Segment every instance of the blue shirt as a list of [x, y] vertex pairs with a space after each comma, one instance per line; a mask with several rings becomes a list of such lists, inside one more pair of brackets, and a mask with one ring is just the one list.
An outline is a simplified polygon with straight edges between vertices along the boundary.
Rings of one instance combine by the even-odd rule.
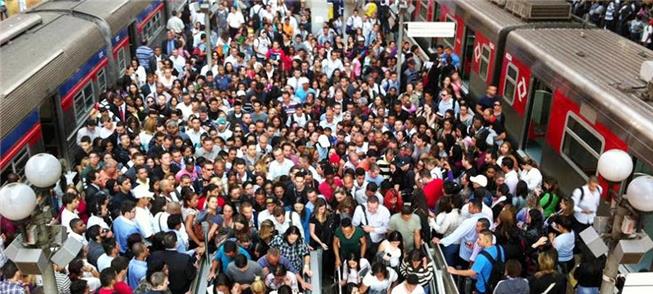
[[147, 270], [147, 262], [133, 258], [129, 263], [128, 268], [128, 282], [129, 286], [133, 289], [137, 288], [141, 280], [146, 276]]
[[556, 237], [554, 242], [554, 246], [558, 253], [558, 262], [567, 262], [573, 258], [573, 252], [575, 244], [575, 237], [573, 232], [569, 232], [561, 234]]
[[[214, 259], [220, 262], [222, 268], [222, 272], [226, 272], [228, 264], [232, 261], [233, 261], [233, 258], [225, 254], [224, 249], [224, 245], [222, 245], [217, 251]], [[246, 250], [239, 246], [238, 249], [238, 254], [242, 254], [246, 256], [248, 260], [252, 259], [250, 255]]]
[[[476, 288], [479, 292], [484, 293], [487, 291], [486, 284], [489, 284], [492, 270], [492, 265], [491, 261], [486, 258], [483, 254], [479, 254], [473, 264], [471, 269], [476, 273]], [[497, 252], [498, 246], [494, 245], [483, 250], [491, 255], [497, 262], [499, 258]], [[505, 262], [505, 250], [501, 249], [502, 253], [500, 257], [500, 260]]]
[[119, 216], [113, 223], [113, 232], [118, 243], [119, 243], [120, 251], [121, 253], [125, 253], [127, 249], [128, 245], [127, 239], [131, 234], [138, 233], [140, 234], [140, 231], [136, 223], [132, 221], [127, 219], [123, 216]]

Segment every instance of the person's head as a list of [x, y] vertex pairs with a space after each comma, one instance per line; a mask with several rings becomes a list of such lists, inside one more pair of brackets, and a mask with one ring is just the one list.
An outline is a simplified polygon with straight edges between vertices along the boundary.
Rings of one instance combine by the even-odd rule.
[[406, 277], [405, 286], [407, 293], [412, 293], [419, 284], [419, 280], [416, 274], [410, 274]]
[[6, 279], [10, 279], [11, 280], [16, 281], [20, 279], [22, 275], [21, 271], [19, 270], [17, 266], [13, 261], [9, 260], [8, 260], [2, 268], [3, 277]]
[[168, 277], [162, 272], [156, 272], [151, 275], [149, 280], [152, 286], [152, 290], [159, 291], [163, 291], [168, 289], [168, 283], [169, 285]]
[[116, 256], [111, 262], [111, 267], [116, 273], [118, 277], [123, 277], [127, 274], [127, 270], [129, 265], [130, 259], [124, 256]]
[[473, 198], [469, 203], [469, 211], [471, 214], [480, 213], [482, 210], [482, 200], [478, 198]]
[[62, 202], [66, 209], [71, 210], [71, 211], [75, 209], [79, 206], [79, 198], [77, 194], [73, 193], [65, 193], [62, 198]]
[[487, 218], [483, 217], [481, 218], [479, 218], [476, 223], [476, 231], [480, 233], [481, 231], [490, 229], [490, 222]]
[[393, 231], [388, 234], [387, 239], [393, 247], [401, 248], [402, 246], [403, 239], [401, 233], [398, 231]]
[[375, 263], [372, 267], [371, 271], [373, 276], [380, 281], [386, 280], [389, 276], [389, 273], [386, 266], [382, 263]]
[[284, 238], [288, 244], [293, 245], [297, 244], [301, 238], [301, 233], [297, 226], [292, 225], [288, 228], [284, 234]]
[[163, 237], [163, 244], [166, 249], [173, 249], [177, 247], [177, 236], [175, 232], [171, 231], [167, 232], [166, 232]]
[[131, 201], [125, 201], [121, 204], [120, 211], [122, 216], [130, 220], [134, 219], [135, 217], [136, 211], [135, 207], [136, 207], [135, 203]]
[[234, 261], [235, 266], [237, 267], [239, 271], [243, 272], [247, 271], [248, 265], [248, 261], [246, 256], [242, 254], [239, 254], [235, 256]]
[[510, 259], [506, 261], [505, 266], [505, 275], [508, 277], [518, 277], [521, 275], [522, 271], [521, 263], [518, 260], [514, 259]]
[[102, 246], [104, 253], [108, 255], [109, 256], [113, 256], [117, 255], [118, 251], [119, 251], [117, 242], [116, 242], [115, 238], [111, 237], [109, 238], [105, 238], [102, 242]]
[[372, 213], [376, 213], [380, 204], [379, 201], [378, 197], [375, 195], [371, 195], [373, 196], [369, 196], [367, 200], [367, 208], [368, 212]]
[[101, 287], [106, 288], [110, 288], [112, 289], [116, 281], [116, 273], [114, 269], [110, 267], [103, 269], [100, 274], [100, 279]]
[[70, 289], [70, 293], [73, 294], [86, 294], [90, 293], [90, 289], [86, 280], [82, 279], [78, 279], [71, 281]]
[[226, 241], [225, 241], [223, 249], [224, 253], [231, 258], [233, 258], [237, 255], [238, 251], [238, 246], [236, 242], [232, 240], [228, 240]]
[[593, 192], [597, 190], [600, 184], [598, 178], [595, 176], [593, 175], [588, 178], [587, 183], [588, 189]]
[[[554, 248], [549, 250], [540, 252], [537, 259], [538, 263], [538, 273], [547, 273], [554, 272], [557, 265], [557, 254]], [[537, 273], [536, 276], [537, 278]]]
[[72, 231], [77, 234], [82, 235], [85, 233], [86, 229], [86, 224], [82, 220], [78, 218], [75, 218], [70, 221], [69, 225]]
[[493, 235], [491, 231], [487, 229], [486, 229], [480, 232], [479, 233], [477, 242], [477, 244], [483, 248], [487, 248], [492, 246], [493, 240]]

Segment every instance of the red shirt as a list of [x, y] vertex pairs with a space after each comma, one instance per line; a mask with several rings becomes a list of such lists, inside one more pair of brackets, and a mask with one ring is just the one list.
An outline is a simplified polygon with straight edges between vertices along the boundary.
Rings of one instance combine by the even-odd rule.
[[[325, 181], [319, 185], [318, 188], [319, 192], [324, 196], [327, 201], [327, 202], [331, 202], [333, 200], [334, 196], [334, 189]], [[343, 187], [343, 181], [336, 177], [333, 182], [333, 187]]]
[[424, 186], [423, 191], [427, 206], [431, 209], [435, 209], [437, 203], [439, 199], [443, 196], [443, 192], [444, 180], [440, 179], [435, 179], [428, 183]]
[[123, 281], [119, 281], [114, 284], [114, 289], [115, 293], [120, 294], [132, 294], [132, 290], [128, 285], [128, 284]]

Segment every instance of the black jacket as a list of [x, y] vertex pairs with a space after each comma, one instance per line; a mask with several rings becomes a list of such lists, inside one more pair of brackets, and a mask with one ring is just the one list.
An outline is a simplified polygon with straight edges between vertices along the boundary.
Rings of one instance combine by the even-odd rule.
[[189, 289], [196, 275], [196, 270], [192, 259], [189, 255], [180, 253], [173, 249], [174, 250], [156, 251], [148, 258], [148, 268], [150, 268], [150, 263], [163, 261], [168, 267], [169, 275], [169, 288], [172, 293], [186, 293]]

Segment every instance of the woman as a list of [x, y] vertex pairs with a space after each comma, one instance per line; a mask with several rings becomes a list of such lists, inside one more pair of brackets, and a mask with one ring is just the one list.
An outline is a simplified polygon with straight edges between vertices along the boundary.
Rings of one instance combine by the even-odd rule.
[[423, 117], [426, 121], [426, 125], [429, 127], [434, 127], [437, 120], [437, 115], [433, 111], [433, 106], [430, 104], [426, 103], [425, 105], [416, 112], [416, 116], [419, 117]]
[[321, 248], [325, 251], [329, 249], [329, 245], [331, 244], [333, 236], [332, 232], [330, 231], [335, 222], [335, 215], [328, 210], [325, 199], [318, 198], [315, 205], [314, 210], [309, 222], [309, 234], [310, 238], [309, 242], [309, 246], [315, 249]]
[[465, 104], [460, 103], [460, 112], [458, 116], [458, 119], [466, 128], [471, 126], [472, 122], [473, 122], [474, 114], [473, 112], [469, 111], [469, 107]]
[[[429, 226], [444, 238], [449, 235], [462, 223], [463, 219], [460, 213], [460, 209], [462, 202], [462, 197], [443, 197], [439, 204], [438, 215], [434, 217], [432, 216], [429, 217]], [[443, 247], [443, 253], [448, 265], [453, 265], [457, 264], [457, 259], [460, 243], [458, 241], [446, 247]]]
[[372, 266], [371, 271], [367, 273], [363, 279], [362, 284], [359, 288], [359, 292], [362, 293], [375, 294], [388, 293], [388, 289], [393, 287], [398, 278], [397, 273], [392, 269], [387, 267], [381, 263], [377, 263]]
[[[214, 216], [214, 221], [209, 230], [209, 235], [211, 239], [216, 239], [216, 243], [219, 243], [225, 237], [230, 236], [235, 237], [235, 220], [234, 216], [236, 212], [233, 206], [229, 203], [225, 203], [222, 208], [222, 214]], [[207, 199], [207, 206], [213, 206], [213, 198], [217, 199], [217, 197], [211, 196]]]
[[186, 231], [189, 236], [189, 240], [191, 240], [198, 246], [204, 246], [204, 239], [202, 234], [197, 234], [196, 231], [199, 232], [193, 228], [195, 224], [194, 225], [194, 220], [196, 216], [199, 212], [197, 208], [198, 202], [198, 195], [193, 191], [188, 188], [183, 188], [181, 193], [183, 197], [182, 216], [185, 226]]
[[554, 250], [542, 251], [538, 256], [538, 271], [533, 276], [529, 278], [530, 293], [538, 293], [559, 294], [566, 294], [567, 282], [565, 275], [560, 273], [555, 270], [556, 266], [556, 254]]
[[392, 188], [389, 188], [385, 193], [384, 199], [383, 200], [384, 206], [386, 206], [391, 213], [392, 214], [400, 212], [404, 204], [403, 199], [399, 194], [399, 193], [396, 189]]
[[258, 237], [257, 247], [259, 247], [259, 251], [265, 253], [269, 249], [271, 241], [274, 237], [278, 235], [278, 233], [275, 228], [274, 223], [268, 219], [261, 222], [258, 233], [257, 237]]
[[527, 196], [526, 201], [526, 206], [517, 212], [516, 218], [519, 228], [523, 227], [530, 215], [528, 212], [531, 210], [537, 210], [542, 211], [542, 209], [539, 205], [538, 198], [535, 194], [531, 193]]
[[417, 275], [420, 284], [424, 288], [426, 293], [430, 293], [429, 282], [434, 278], [433, 273], [434, 266], [431, 260], [429, 260], [421, 250], [414, 249], [403, 259], [401, 265], [400, 270], [401, 276], [406, 277], [411, 274]]
[[291, 271], [282, 266], [276, 266], [274, 270], [267, 275], [265, 280], [265, 285], [271, 290], [279, 290], [284, 287], [290, 287], [292, 293], [299, 293], [299, 287], [296, 275]]
[[398, 269], [403, 249], [403, 239], [401, 234], [397, 231], [393, 231], [388, 234], [387, 239], [382, 241], [379, 246], [376, 256], [376, 261], [380, 262], [395, 269]]
[[347, 257], [343, 265], [340, 273], [341, 275], [341, 280], [340, 287], [345, 287], [345, 293], [352, 293], [356, 288], [356, 290], [360, 287], [362, 280], [361, 272], [366, 269], [368, 269], [371, 267], [369, 263], [366, 259], [359, 257], [356, 252], [351, 252]]
[[554, 232], [549, 232], [548, 237], [544, 236], [539, 239], [533, 246], [534, 247], [545, 245], [547, 241], [556, 249], [558, 257], [557, 260], [563, 274], [569, 273], [573, 268], [575, 264], [573, 252], [575, 245], [575, 236], [571, 228], [572, 222], [570, 217], [561, 217], [555, 217], [552, 224], [553, 229], [558, 232], [557, 236]]
[[[306, 236], [309, 240], [308, 236], [310, 236], [310, 232], [309, 223], [312, 213], [311, 209], [306, 208], [305, 204], [298, 197], [293, 205], [293, 210], [299, 215], [301, 222], [302, 228], [304, 229], [303, 236]], [[308, 245], [308, 240], [304, 240]]]
[[548, 177], [543, 181], [543, 193], [539, 200], [539, 205], [542, 207], [543, 211], [544, 218], [547, 218], [556, 212], [560, 199], [558, 195], [560, 195], [559, 191], [559, 187], [557, 182], [554, 178]]
[[578, 281], [575, 294], [598, 294], [602, 281], [602, 273], [605, 262], [605, 257], [603, 256], [595, 258], [592, 253], [587, 251], [582, 254], [580, 263], [574, 272], [574, 279]]
[[[513, 195], [512, 200], [512, 205], [518, 211], [525, 207], [527, 203], [526, 200], [529, 194], [529, 190], [526, 182], [520, 179], [516, 186], [515, 195]], [[534, 204], [537, 205], [537, 203]]]
[[275, 235], [270, 243], [270, 247], [279, 249], [282, 255], [287, 258], [290, 264], [293, 268], [293, 272], [301, 273], [310, 275], [310, 255], [308, 247], [301, 238], [301, 233], [297, 226], [290, 226], [283, 235]]

